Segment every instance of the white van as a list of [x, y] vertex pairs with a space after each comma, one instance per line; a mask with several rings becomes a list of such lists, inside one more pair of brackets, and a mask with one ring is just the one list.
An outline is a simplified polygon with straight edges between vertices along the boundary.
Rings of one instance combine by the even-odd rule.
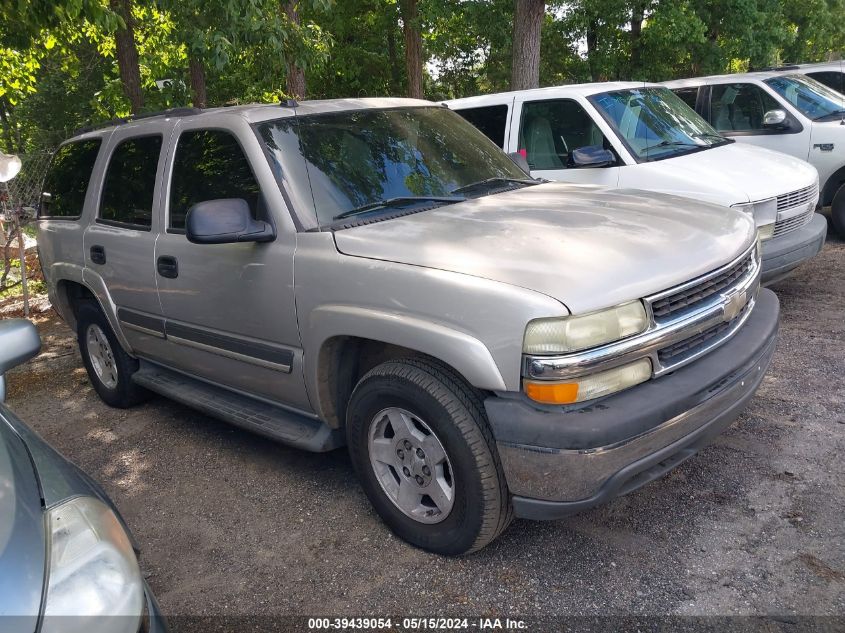
[[830, 205], [834, 229], [845, 238], [845, 123], [845, 97], [800, 71], [793, 71], [776, 70], [671, 81], [665, 84], [709, 121], [719, 133], [740, 142], [776, 150], [807, 161], [817, 168], [820, 180], [822, 206]]
[[468, 119], [507, 152], [525, 157], [532, 176], [565, 181], [658, 191], [745, 209], [755, 217], [763, 243], [763, 281], [773, 283], [816, 254], [825, 241], [827, 223], [815, 210], [819, 194], [817, 171], [805, 162], [782, 154], [736, 143], [722, 136], [667, 88], [654, 84], [632, 83], [595, 83], [512, 92], [447, 101], [446, 105]]

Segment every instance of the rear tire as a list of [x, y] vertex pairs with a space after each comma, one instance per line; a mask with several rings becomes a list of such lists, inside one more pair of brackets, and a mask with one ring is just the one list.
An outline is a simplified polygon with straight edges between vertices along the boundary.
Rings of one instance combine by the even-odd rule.
[[77, 335], [80, 352], [92, 386], [102, 400], [111, 407], [120, 408], [127, 408], [140, 403], [150, 398], [152, 394], [132, 381], [131, 376], [139, 369], [139, 361], [126, 353], [117, 340], [108, 321], [97, 304], [91, 301], [84, 301], [79, 304], [77, 311]]
[[379, 515], [397, 536], [418, 547], [438, 554], [461, 555], [481, 549], [503, 532], [513, 518], [512, 506], [496, 448], [479, 395], [448, 367], [432, 361], [406, 359], [386, 362], [369, 371], [355, 387], [349, 404], [347, 418], [347, 437], [352, 462], [366, 494]]
[[835, 195], [831, 204], [831, 216], [833, 228], [840, 238], [845, 238], [845, 185], [842, 185]]

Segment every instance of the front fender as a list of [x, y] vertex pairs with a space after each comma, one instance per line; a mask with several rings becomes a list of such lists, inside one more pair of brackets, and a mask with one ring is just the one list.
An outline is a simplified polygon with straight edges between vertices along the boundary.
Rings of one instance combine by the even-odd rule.
[[[313, 331], [319, 332], [314, 349], [321, 349], [328, 339], [338, 336], [352, 336], [405, 347], [432, 356], [450, 365], [475, 387], [488, 390], [506, 390], [505, 382], [490, 352], [482, 342], [464, 333], [442, 325], [399, 313], [346, 305], [326, 305], [313, 310], [310, 321]], [[309, 387], [317, 385], [317, 362], [311, 362], [308, 367]]]

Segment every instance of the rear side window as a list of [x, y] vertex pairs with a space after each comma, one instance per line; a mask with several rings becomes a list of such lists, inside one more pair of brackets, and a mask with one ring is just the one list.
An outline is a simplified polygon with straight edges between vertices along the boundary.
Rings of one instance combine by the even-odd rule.
[[501, 148], [504, 148], [508, 109], [508, 105], [496, 105], [492, 106], [456, 110], [457, 113], [481, 131], [489, 138]]
[[100, 207], [99, 219], [107, 223], [112, 223], [130, 228], [149, 230], [152, 222], [152, 213], [157, 169], [162, 143], [162, 136], [156, 135], [128, 139], [120, 143], [113, 152], [107, 168]]
[[69, 143], [59, 148], [53, 158], [44, 182], [39, 216], [47, 218], [78, 218], [82, 212], [86, 193], [91, 175], [101, 144], [100, 138]]
[[184, 131], [180, 136], [175, 154], [170, 196], [169, 229], [184, 230], [187, 211], [197, 203], [214, 199], [237, 198], [246, 200], [254, 217], [259, 218], [260, 190], [249, 163], [236, 138], [229, 133], [221, 130]]
[[696, 106], [698, 94], [698, 87], [693, 87], [691, 88], [686, 88], [674, 89], [673, 92], [692, 109], [696, 109]]
[[843, 81], [845, 77], [842, 72], [834, 71], [820, 71], [818, 72], [814, 72], [806, 73], [808, 76], [836, 91], [842, 93], [844, 88]]

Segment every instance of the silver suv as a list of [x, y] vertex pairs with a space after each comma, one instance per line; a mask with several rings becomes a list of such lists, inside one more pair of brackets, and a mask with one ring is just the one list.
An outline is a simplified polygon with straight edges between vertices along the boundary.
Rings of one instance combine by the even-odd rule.
[[761, 252], [748, 214], [672, 196], [534, 181], [480, 132], [452, 111], [421, 100], [365, 99], [175, 111], [81, 133], [59, 148], [46, 181], [39, 222], [40, 252], [53, 303], [76, 333], [93, 388], [111, 406], [128, 407], [156, 392], [276, 440], [314, 452], [346, 446], [365, 491], [381, 517], [401, 538], [430, 551], [457, 555], [479, 549], [497, 537], [514, 517], [561, 518], [640, 487], [693, 454], [737, 415], [761, 382], [774, 350], [779, 310], [775, 295], [759, 286]]

